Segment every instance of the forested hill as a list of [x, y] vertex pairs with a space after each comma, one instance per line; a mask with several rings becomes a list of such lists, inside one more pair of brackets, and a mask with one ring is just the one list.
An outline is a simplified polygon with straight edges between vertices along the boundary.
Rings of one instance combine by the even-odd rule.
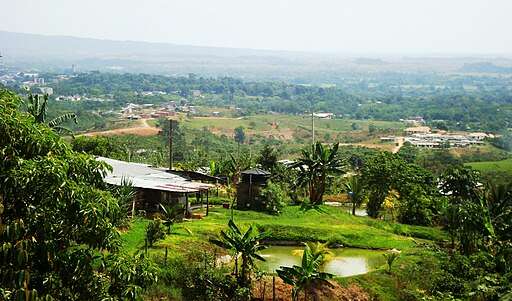
[[[176, 77], [142, 74], [116, 74], [92, 72], [82, 74], [54, 85], [56, 94], [65, 95], [77, 94], [97, 96], [112, 94], [117, 104], [121, 105], [130, 102], [147, 102], [136, 92], [149, 91], [162, 91], [185, 98], [193, 105], [222, 106], [235, 106], [244, 110], [246, 114], [266, 112], [277, 112], [291, 114], [301, 114], [310, 110], [332, 112], [340, 116], [361, 119], [396, 120], [413, 116], [422, 116], [429, 122], [441, 121], [454, 129], [486, 130], [495, 131], [509, 128], [512, 123], [512, 92], [507, 88], [508, 82], [496, 80], [495, 84], [484, 90], [477, 87], [478, 82], [490, 80], [485, 78], [446, 79], [443, 89], [435, 88], [435, 82], [440, 79], [419, 78], [413, 75], [413, 81], [424, 81], [411, 89], [406, 79], [402, 80], [405, 84], [392, 86], [388, 85], [389, 77], [372, 81], [386, 88], [376, 90], [369, 87], [369, 82], [360, 81], [353, 85], [341, 85], [318, 86], [294, 84], [279, 81], [265, 82], [251, 82], [229, 77], [207, 78], [191, 75], [187, 77]], [[203, 97], [192, 97], [191, 90], [200, 90]], [[478, 88], [474, 90], [466, 90], [466, 86], [472, 84]]]

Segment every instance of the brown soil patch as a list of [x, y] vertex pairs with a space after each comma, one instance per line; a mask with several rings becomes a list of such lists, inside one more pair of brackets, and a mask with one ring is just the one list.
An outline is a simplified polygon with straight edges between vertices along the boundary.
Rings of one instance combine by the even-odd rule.
[[126, 135], [149, 136], [154, 136], [160, 133], [161, 130], [158, 128], [150, 126], [144, 118], [138, 122], [138, 126], [116, 129], [104, 131], [92, 132], [83, 134], [83, 136], [107, 136]]
[[[369, 301], [370, 299], [369, 295], [360, 287], [354, 284], [347, 287], [343, 287], [339, 284], [333, 281], [330, 281], [331, 286], [325, 284], [317, 286], [314, 290], [315, 297], [308, 293], [308, 300], [329, 301], [333, 300], [348, 301]], [[253, 293], [253, 300], [272, 300], [272, 277], [265, 277], [264, 279], [254, 282], [252, 293]], [[280, 278], [276, 277], [275, 279], [276, 285], [275, 300], [284, 301], [292, 300], [291, 295], [292, 287], [289, 285], [284, 283]], [[300, 292], [298, 299], [300, 301], [304, 301], [304, 292]]]
[[126, 135], [149, 136], [153, 136], [159, 134], [160, 130], [158, 128], [138, 127], [133, 127], [131, 128], [126, 128], [110, 130], [97, 132], [93, 132], [84, 134], [84, 136], [107, 136]]

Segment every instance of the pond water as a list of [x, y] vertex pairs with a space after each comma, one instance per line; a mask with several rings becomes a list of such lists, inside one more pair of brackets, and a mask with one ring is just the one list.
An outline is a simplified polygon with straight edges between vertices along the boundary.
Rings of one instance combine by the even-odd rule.
[[[338, 249], [331, 249], [333, 256], [324, 265], [322, 269], [325, 272], [344, 277], [349, 276], [364, 274], [375, 269], [381, 265], [385, 264], [385, 260], [383, 256], [384, 251], [367, 250], [363, 249], [347, 248], [342, 248]], [[270, 272], [274, 272], [282, 266], [286, 266], [290, 267], [301, 264], [302, 248], [298, 246], [271, 246], [259, 253], [267, 260], [264, 262], [257, 262], [258, 266], [265, 271]]]

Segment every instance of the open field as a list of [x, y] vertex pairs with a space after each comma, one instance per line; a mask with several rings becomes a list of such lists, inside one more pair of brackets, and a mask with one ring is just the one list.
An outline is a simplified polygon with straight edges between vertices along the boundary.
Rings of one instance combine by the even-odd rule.
[[499, 172], [512, 173], [512, 159], [506, 159], [508, 160], [494, 161], [474, 162], [470, 163], [466, 163], [467, 166], [471, 166], [473, 168], [482, 172]]
[[[211, 117], [197, 117], [185, 120], [184, 124], [193, 128], [201, 128], [206, 127], [213, 131], [217, 131], [224, 134], [231, 134], [235, 128], [241, 126], [256, 133], [267, 132], [280, 132], [290, 130], [294, 132], [302, 130], [311, 131], [311, 120], [309, 116], [275, 115], [256, 115], [247, 117], [233, 118]], [[338, 119], [315, 119], [315, 130], [317, 134], [344, 132], [353, 131], [352, 124], [355, 124], [359, 129], [355, 132], [362, 131], [367, 131], [370, 124], [374, 124], [377, 128], [387, 130], [400, 130], [405, 127], [402, 122], [362, 120]]]

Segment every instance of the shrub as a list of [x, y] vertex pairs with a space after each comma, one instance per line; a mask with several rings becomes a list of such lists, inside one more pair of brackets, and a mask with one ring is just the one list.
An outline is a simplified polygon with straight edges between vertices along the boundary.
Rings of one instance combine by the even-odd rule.
[[155, 219], [148, 224], [146, 228], [146, 239], [150, 247], [152, 247], [155, 242], [165, 237], [165, 232], [164, 228], [160, 219]]
[[286, 202], [288, 198], [287, 195], [280, 185], [269, 181], [264, 189], [262, 189], [261, 193], [264, 199], [263, 210], [271, 214], [280, 214], [282, 210], [286, 205]]

